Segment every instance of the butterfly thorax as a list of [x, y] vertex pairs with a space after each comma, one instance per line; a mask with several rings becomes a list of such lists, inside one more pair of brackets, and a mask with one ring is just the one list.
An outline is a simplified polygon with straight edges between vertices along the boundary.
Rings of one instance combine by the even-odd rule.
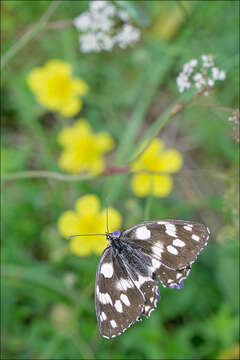
[[112, 249], [114, 257], [120, 257], [123, 263], [126, 267], [130, 276], [134, 279], [138, 279], [139, 275], [146, 276], [152, 275], [149, 270], [151, 266], [151, 259], [148, 255], [141, 253], [135, 248], [131, 246], [128, 242], [129, 238], [123, 238], [120, 233], [119, 236], [115, 236], [112, 234], [107, 233], [106, 235]]

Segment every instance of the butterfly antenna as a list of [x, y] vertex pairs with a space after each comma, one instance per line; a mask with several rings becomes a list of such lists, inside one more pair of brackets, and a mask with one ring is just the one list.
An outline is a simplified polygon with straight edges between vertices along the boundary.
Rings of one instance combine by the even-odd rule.
[[68, 239], [70, 239], [74, 237], [87, 236], [105, 236], [105, 234], [101, 234], [100, 233], [96, 234], [82, 234], [69, 236]]
[[107, 229], [107, 233], [111, 233], [109, 232], [108, 217], [109, 213], [108, 215], [108, 211], [109, 205], [108, 207], [109, 199], [107, 196], [106, 201], [106, 215]]

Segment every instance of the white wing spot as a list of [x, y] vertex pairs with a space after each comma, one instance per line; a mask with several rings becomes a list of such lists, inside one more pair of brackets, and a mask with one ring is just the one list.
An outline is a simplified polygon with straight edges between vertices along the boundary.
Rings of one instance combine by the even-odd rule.
[[196, 241], [199, 241], [200, 239], [200, 237], [196, 235], [192, 235], [192, 239]]
[[178, 239], [174, 239], [173, 242], [173, 244], [174, 246], [183, 247], [185, 246], [185, 244], [182, 240]]
[[178, 255], [178, 250], [172, 246], [170, 245], [168, 246], [167, 247], [168, 252], [174, 255]]
[[210, 231], [208, 227], [207, 226], [207, 230], [210, 235]]
[[103, 321], [107, 319], [107, 317], [105, 313], [103, 312], [101, 313], [102, 321]]
[[128, 288], [132, 288], [134, 285], [129, 281], [125, 279], [122, 278], [116, 282], [116, 288], [121, 291], [123, 291], [121, 290], [127, 291]]
[[182, 273], [177, 273], [176, 275], [176, 279], [179, 279], [182, 275]]
[[155, 309], [152, 308], [149, 312], [148, 316], [150, 316], [151, 312]]
[[169, 280], [166, 282], [170, 283], [174, 281], [172, 279], [167, 279]]
[[153, 302], [154, 298], [155, 297], [151, 297], [150, 300], [150, 302]]
[[167, 234], [172, 237], [177, 237], [176, 233], [176, 229], [175, 225], [167, 223], [165, 224], [166, 232], [165, 230], [166, 234]]
[[102, 304], [106, 304], [108, 303], [112, 304], [112, 301], [110, 295], [107, 293], [99, 293], [98, 296], [99, 300]]
[[150, 230], [148, 230], [146, 226], [144, 226], [137, 228], [136, 233], [136, 235], [137, 239], [144, 240], [146, 240], [150, 238], [151, 234]]
[[104, 275], [105, 278], [111, 278], [113, 274], [113, 268], [112, 263], [106, 263], [102, 265], [101, 268], [100, 273]]
[[164, 250], [163, 244], [160, 242], [159, 242], [153, 246], [152, 247], [152, 252], [157, 256], [160, 258], [161, 258], [161, 255]]
[[192, 231], [192, 227], [188, 225], [186, 226], [183, 227], [183, 228], [188, 231]]
[[115, 320], [111, 320], [110, 322], [112, 327], [115, 328], [117, 327], [117, 322], [116, 324]]
[[138, 280], [134, 280], [134, 284], [135, 283], [137, 287], [139, 287], [147, 281], [152, 280], [152, 278], [148, 276], [146, 277], [144, 277], [139, 274], [138, 276]]
[[161, 264], [159, 261], [154, 258], [152, 260], [152, 264], [154, 268], [159, 268]]
[[123, 309], [122, 304], [120, 300], [117, 300], [114, 305], [117, 311], [119, 312], [123, 312]]
[[145, 306], [144, 311], [147, 312], [150, 308], [150, 306]]
[[130, 306], [130, 303], [128, 298], [127, 295], [123, 294], [121, 294], [120, 297], [121, 301], [127, 306]]

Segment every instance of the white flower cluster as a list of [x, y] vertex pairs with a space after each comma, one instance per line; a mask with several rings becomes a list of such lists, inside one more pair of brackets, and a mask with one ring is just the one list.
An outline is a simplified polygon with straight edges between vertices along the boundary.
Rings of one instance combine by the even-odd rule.
[[180, 93], [186, 91], [184, 90], [189, 88], [193, 85], [199, 93], [205, 88], [204, 94], [208, 95], [207, 89], [214, 86], [216, 81], [221, 80], [225, 80], [226, 74], [224, 70], [221, 70], [215, 66], [213, 58], [211, 55], [202, 55], [200, 63], [197, 59], [191, 59], [188, 63], [184, 64], [182, 72], [178, 76], [176, 80]]
[[[110, 51], [116, 45], [123, 49], [127, 48], [128, 46], [136, 43], [141, 37], [140, 31], [127, 22], [129, 21], [129, 16], [127, 12], [116, 7], [108, 1], [102, 0], [95, 0], [90, 2], [89, 10], [83, 13], [73, 20], [76, 29], [84, 33], [79, 37], [80, 47], [81, 51], [85, 53], [90, 52], [99, 52], [103, 50]], [[115, 24], [123, 24], [119, 27]]]

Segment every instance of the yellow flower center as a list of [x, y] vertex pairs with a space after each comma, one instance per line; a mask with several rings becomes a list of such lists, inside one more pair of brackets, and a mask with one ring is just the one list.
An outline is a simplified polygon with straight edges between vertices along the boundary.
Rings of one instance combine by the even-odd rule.
[[66, 74], [62, 74], [56, 73], [57, 74], [52, 74], [52, 76], [48, 79], [47, 86], [48, 96], [55, 98], [60, 98], [58, 99], [66, 98], [70, 97], [73, 91], [72, 80]]

